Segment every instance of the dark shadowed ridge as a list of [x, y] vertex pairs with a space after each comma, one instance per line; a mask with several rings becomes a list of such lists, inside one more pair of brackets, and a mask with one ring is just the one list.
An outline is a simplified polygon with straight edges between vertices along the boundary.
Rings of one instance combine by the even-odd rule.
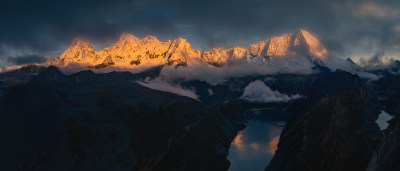
[[[7, 94], [0, 98], [0, 129], [8, 131], [0, 131], [0, 152], [0, 168], [7, 170], [57, 170], [61, 169], [74, 170], [170, 170], [227, 170], [229, 166], [229, 162], [226, 158], [230, 144], [238, 130], [238, 122], [232, 119], [234, 114], [239, 112], [229, 105], [223, 111], [189, 98], [146, 88], [134, 82], [134, 78], [146, 78], [147, 74], [138, 75], [127, 72], [114, 72], [103, 74], [95, 74], [90, 71], [83, 71], [70, 76], [64, 76], [55, 66], [50, 66], [29, 83], [13, 87]], [[158, 69], [148, 71], [150, 75], [158, 73]], [[85, 79], [90, 77], [94, 82]]]
[[50, 85], [54, 84], [65, 84], [69, 82], [68, 78], [63, 74], [61, 73], [57, 67], [53, 66], [49, 66], [48, 68], [43, 71], [29, 83], [34, 84]]
[[4, 82], [2, 83], [4, 84], [0, 85], [2, 87], [9, 87], [20, 84], [23, 84], [29, 81], [33, 78], [35, 77], [41, 72], [47, 68], [44, 67], [31, 64], [27, 64], [20, 68], [15, 70], [9, 71], [4, 73], [0, 73], [0, 81]]
[[346, 61], [350, 62], [352, 64], [356, 65], [356, 64], [351, 58], [347, 58]]

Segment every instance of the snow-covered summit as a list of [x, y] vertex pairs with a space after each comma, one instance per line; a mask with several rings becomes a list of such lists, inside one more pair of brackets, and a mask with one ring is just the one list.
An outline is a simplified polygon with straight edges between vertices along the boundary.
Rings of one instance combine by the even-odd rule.
[[99, 56], [95, 50], [85, 38], [81, 37], [76, 37], [73, 41], [68, 49], [58, 57], [56, 58], [49, 58], [48, 63], [48, 64], [57, 65], [66, 65], [70, 63], [79, 63], [92, 64], [96, 62], [100, 57]]
[[258, 42], [249, 46], [249, 52], [254, 57], [262, 56], [270, 58], [271, 57], [294, 56], [301, 56], [303, 55], [311, 57], [322, 58], [326, 57], [328, 52], [322, 44], [311, 34], [307, 31], [301, 29], [298, 33], [292, 34], [285, 34], [281, 36], [272, 37], [263, 41]]

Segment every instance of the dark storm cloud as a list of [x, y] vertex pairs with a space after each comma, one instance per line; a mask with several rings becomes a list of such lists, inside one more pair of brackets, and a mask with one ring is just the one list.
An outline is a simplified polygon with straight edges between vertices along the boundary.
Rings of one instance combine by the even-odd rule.
[[47, 59], [46, 57], [37, 55], [25, 55], [23, 56], [10, 57], [6, 60], [8, 60], [8, 62], [18, 65], [28, 64], [35, 63], [42, 63], [46, 61]]
[[115, 40], [121, 32], [128, 32], [140, 37], [150, 34], [155, 35], [162, 40], [171, 39], [180, 36], [188, 39], [196, 48], [207, 49], [217, 46], [227, 47], [234, 45], [246, 46], [253, 42], [272, 36], [290, 32], [295, 32], [302, 27], [318, 36], [330, 51], [340, 55], [348, 55], [353, 51], [372, 47], [383, 51], [393, 47], [400, 46], [400, 1], [395, 0], [379, 1], [343, 0], [332, 1], [310, 0], [234, 0], [228, 1], [208, 0], [198, 1], [176, 0], [167, 1], [161, 0], [123, 0], [117, 1], [95, 0], [74, 0], [70, 1], [50, 0], [35, 1], [25, 0], [8, 0], [0, 5], [0, 37], [0, 56], [11, 56], [6, 53], [27, 53], [59, 55], [60, 54], [52, 54], [55, 49], [65, 48], [76, 35], [86, 36], [93, 43], [99, 43], [108, 40]]

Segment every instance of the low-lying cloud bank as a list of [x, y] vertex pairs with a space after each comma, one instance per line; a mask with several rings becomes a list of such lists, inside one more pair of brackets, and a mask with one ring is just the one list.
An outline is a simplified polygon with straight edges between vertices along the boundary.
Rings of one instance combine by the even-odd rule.
[[243, 94], [240, 98], [250, 102], [268, 103], [273, 102], [287, 102], [293, 100], [299, 99], [304, 97], [298, 94], [292, 95], [288, 95], [280, 93], [281, 92], [271, 90], [268, 86], [265, 85], [265, 83], [259, 80], [256, 80], [256, 81], [249, 83], [249, 85], [245, 87], [244, 93]]
[[371, 81], [375, 81], [378, 80], [383, 76], [379, 76], [375, 74], [368, 72], [355, 72], [355, 74], [356, 74], [361, 78], [366, 79]]
[[385, 70], [385, 69], [390, 71], [396, 74], [400, 73], [399, 66], [400, 66], [400, 62], [399, 60], [389, 56], [385, 56], [385, 53], [383, 52], [377, 52], [376, 54], [369, 58], [361, 58], [358, 64], [359, 65], [361, 66], [363, 70], [376, 70], [380, 69]]
[[222, 67], [217, 67], [210, 65], [206, 63], [198, 63], [195, 65], [189, 65], [185, 67], [165, 66], [161, 72], [160, 77], [171, 80], [178, 79], [193, 80], [197, 79], [200, 80], [205, 81], [213, 85], [216, 85], [224, 82], [230, 78], [250, 76], [258, 75], [262, 75], [283, 73], [304, 74], [310, 74], [314, 72], [311, 68], [315, 65], [308, 60], [298, 59], [286, 59], [282, 57], [282, 59], [271, 60], [267, 63], [262, 64], [254, 62], [239, 62], [235, 63], [227, 64]]
[[68, 65], [60, 67], [59, 68], [62, 73], [67, 75], [76, 73], [80, 71], [86, 70], [90, 70], [94, 72], [95, 73], [106, 73], [116, 71], [128, 71], [132, 73], [139, 73], [151, 68], [156, 67], [156, 65], [148, 66], [131, 67], [127, 67], [113, 66], [113, 65], [105, 67], [106, 68], [96, 68], [92, 66], [90, 65], [92, 64], [78, 63], [69, 63]]
[[156, 79], [146, 82], [137, 81], [136, 83], [137, 83], [143, 86], [147, 87], [151, 89], [157, 90], [165, 92], [168, 92], [179, 95], [184, 96], [197, 100], [199, 96], [192, 90], [183, 89], [181, 86], [172, 84], [159, 78], [156, 78]]
[[[305, 75], [317, 72], [312, 68], [317, 65], [309, 59], [301, 56], [289, 56], [270, 59], [264, 63], [253, 59], [262, 59], [258, 58], [250, 59], [249, 61], [243, 60], [232, 61], [228, 62], [221, 67], [216, 67], [207, 63], [199, 61], [194, 61], [186, 66], [180, 66], [174, 65], [164, 66], [160, 74], [160, 78], [171, 82], [178, 79], [189, 80], [200, 80], [205, 81], [213, 85], [217, 85], [226, 81], [231, 78], [235, 78], [258, 75], [285, 74], [303, 74]], [[381, 77], [369, 71], [377, 69], [386, 69], [395, 68], [399, 62], [394, 60], [390, 60], [389, 63], [383, 63], [380, 58], [381, 54], [378, 54], [365, 61], [364, 66], [360, 66], [340, 58], [329, 56], [320, 65], [325, 65], [332, 70], [340, 69], [354, 74], [358, 74], [361, 78], [372, 80], [377, 80]], [[60, 70], [66, 75], [89, 69], [96, 73], [105, 73], [115, 71], [128, 71], [134, 73], [139, 73], [150, 68], [155, 67], [155, 65], [142, 65], [134, 67], [109, 66], [105, 68], [99, 68], [89, 67], [91, 64], [81, 64], [71, 63], [66, 66], [60, 67]], [[390, 71], [397, 75], [400, 71]]]
[[[225, 81], [230, 78], [239, 77], [243, 77], [251, 75], [261, 75], [283, 73], [305, 74], [309, 74], [313, 73], [312, 67], [315, 66], [312, 62], [304, 58], [282, 57], [281, 58], [272, 60], [266, 63], [261, 64], [256, 61], [246, 62], [248, 61], [238, 61], [226, 64], [222, 67], [217, 67], [204, 62], [192, 61], [195, 63], [184, 66], [177, 67], [176, 65], [172, 65], [164, 66], [160, 74], [161, 79], [169, 81], [179, 79], [190, 80], [194, 80], [196, 79], [208, 82], [213, 85], [216, 85]], [[129, 67], [109, 66], [105, 68], [99, 68], [89, 67], [91, 64], [85, 64], [71, 63], [65, 66], [59, 68], [66, 75], [89, 69], [96, 73], [105, 73], [113, 71], [128, 71], [134, 73], [139, 73], [150, 68], [155, 67], [155, 65], [146, 65], [134, 67]]]

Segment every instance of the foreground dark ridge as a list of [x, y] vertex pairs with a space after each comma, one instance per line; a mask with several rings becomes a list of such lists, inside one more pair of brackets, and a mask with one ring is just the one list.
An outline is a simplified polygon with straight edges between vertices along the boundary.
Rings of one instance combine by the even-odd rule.
[[[0, 168], [7, 170], [69, 170], [89, 170], [93, 169], [124, 170], [228, 170], [229, 162], [226, 158], [230, 143], [241, 128], [245, 109], [268, 107], [286, 107], [295, 114], [281, 136], [278, 150], [266, 170], [365, 170], [370, 167], [379, 170], [398, 170], [399, 130], [400, 120], [396, 117], [390, 121], [390, 126], [382, 133], [374, 121], [381, 109], [397, 114], [399, 107], [398, 97], [399, 93], [397, 76], [386, 76], [378, 81], [365, 83], [357, 76], [344, 71], [332, 72], [319, 66], [319, 72], [308, 75], [285, 74], [248, 76], [240, 78], [233, 78], [220, 85], [213, 86], [204, 81], [196, 80], [187, 81], [177, 80], [182, 87], [195, 88], [200, 101], [172, 94], [149, 89], [134, 82], [158, 77], [162, 67], [157, 67], [138, 74], [127, 72], [114, 72], [103, 74], [96, 74], [91, 71], [84, 71], [68, 76], [63, 75], [54, 67], [49, 67], [36, 76], [28, 73], [39, 73], [35, 70], [29, 71], [15, 70], [11, 75], [15, 78], [28, 76], [24, 84], [3, 88], [4, 92], [0, 97], [0, 140], [0, 152]], [[286, 103], [263, 104], [247, 102], [239, 99], [245, 87], [254, 80], [261, 80], [272, 89], [285, 94], [303, 94], [306, 98]], [[211, 89], [213, 94], [208, 94]]]
[[[281, 135], [277, 153], [276, 154], [266, 170], [366, 170], [375, 149], [379, 148], [380, 140], [382, 136], [375, 121], [380, 111], [378, 99], [365, 85], [357, 76], [341, 71], [332, 73], [328, 73], [323, 77], [317, 78], [313, 84], [305, 91], [309, 98], [298, 102], [291, 107], [295, 112], [295, 116], [285, 129]], [[340, 80], [340, 84], [336, 83]]]
[[182, 168], [186, 170], [227, 170], [229, 163], [226, 159], [229, 145], [238, 130], [238, 125], [229, 115], [232, 111], [221, 111], [192, 99], [149, 89], [141, 86], [132, 81], [151, 77], [152, 73], [133, 74], [126, 72], [115, 72], [98, 75], [90, 71], [84, 71], [68, 76], [63, 75], [54, 67], [49, 67], [34, 79], [26, 84], [17, 86], [8, 91], [0, 100], [0, 107], [2, 111], [0, 118], [1, 131], [0, 136], [0, 146], [2, 153], [0, 157], [0, 168], [7, 170], [135, 170], [169, 170]]

